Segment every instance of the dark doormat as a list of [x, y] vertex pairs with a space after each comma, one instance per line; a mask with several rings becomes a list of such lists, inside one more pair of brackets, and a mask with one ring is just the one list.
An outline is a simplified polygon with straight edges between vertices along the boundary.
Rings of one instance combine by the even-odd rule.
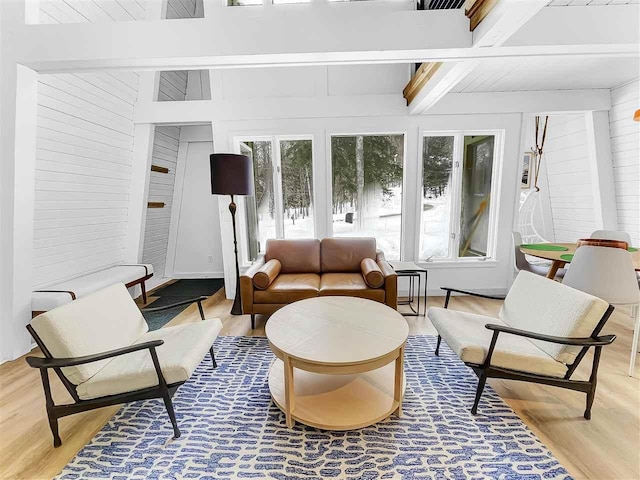
[[[196, 298], [200, 296], [210, 296], [214, 294], [224, 286], [224, 279], [183, 279], [165, 287], [155, 291], [151, 296], [160, 297], [148, 306], [151, 307], [158, 307], [175, 303], [192, 298]], [[177, 307], [157, 312], [149, 312], [144, 314], [145, 321], [146, 320], [150, 330], [157, 330], [166, 324], [190, 306], [188, 305], [182, 305]]]

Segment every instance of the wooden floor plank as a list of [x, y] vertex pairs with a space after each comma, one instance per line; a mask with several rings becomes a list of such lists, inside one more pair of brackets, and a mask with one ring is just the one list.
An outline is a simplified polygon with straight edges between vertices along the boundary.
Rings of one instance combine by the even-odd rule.
[[[633, 325], [625, 310], [617, 310], [602, 334], [615, 333], [619, 337], [611, 347], [604, 349], [600, 366], [599, 384], [590, 422], [582, 418], [585, 394], [544, 386], [497, 380], [489, 383], [551, 451], [576, 479], [640, 479], [640, 365], [632, 378], [626, 376]], [[38, 372], [28, 367], [23, 358], [0, 365], [0, 479], [47, 479], [57, 474], [73, 457], [104, 425], [119, 407], [110, 407], [65, 418], [60, 420], [60, 433], [64, 444], [54, 450], [46, 417], [42, 387]], [[229, 314], [231, 303], [221, 291], [203, 303], [208, 318], [219, 317], [223, 323], [222, 335], [244, 335], [263, 336], [266, 316], [258, 316], [256, 329], [251, 331], [249, 315], [236, 317]], [[495, 316], [502, 302], [468, 297], [453, 297], [450, 308]], [[407, 317], [411, 334], [435, 334], [427, 318]], [[195, 305], [188, 308], [171, 321], [171, 326], [200, 320]], [[57, 378], [51, 378], [56, 402], [71, 400]], [[588, 357], [577, 373], [584, 378], [588, 375], [590, 362]], [[443, 305], [442, 297], [429, 297], [429, 306]]]

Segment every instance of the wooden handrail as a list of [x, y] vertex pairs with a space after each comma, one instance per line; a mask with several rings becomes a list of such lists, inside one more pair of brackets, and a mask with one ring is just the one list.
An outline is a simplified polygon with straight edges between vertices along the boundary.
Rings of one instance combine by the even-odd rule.
[[163, 208], [165, 207], [165, 203], [163, 202], [148, 202], [147, 206], [149, 207], [147, 208]]
[[403, 91], [403, 95], [409, 105], [428, 81], [437, 71], [442, 66], [442, 62], [424, 62], [418, 69]]
[[475, 29], [497, 4], [498, 0], [467, 0], [464, 7], [466, 16], [470, 19], [470, 30], [474, 31]]
[[156, 165], [151, 165], [151, 171], [154, 172], [162, 173], [166, 174], [169, 173], [169, 169], [168, 168]]

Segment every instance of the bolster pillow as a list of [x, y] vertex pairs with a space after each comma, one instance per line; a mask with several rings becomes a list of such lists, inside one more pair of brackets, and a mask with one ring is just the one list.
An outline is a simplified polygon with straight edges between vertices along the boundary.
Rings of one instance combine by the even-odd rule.
[[253, 283], [254, 287], [260, 290], [267, 289], [280, 272], [281, 268], [281, 262], [276, 259], [272, 259], [267, 262], [257, 271], [253, 277]]
[[378, 288], [383, 286], [384, 282], [384, 276], [379, 266], [373, 259], [369, 258], [365, 258], [360, 263], [362, 274], [367, 285], [372, 288]]

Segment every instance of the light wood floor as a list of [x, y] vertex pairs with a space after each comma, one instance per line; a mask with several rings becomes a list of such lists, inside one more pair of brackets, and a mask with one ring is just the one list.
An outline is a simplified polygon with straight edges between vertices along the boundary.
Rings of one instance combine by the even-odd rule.
[[[640, 366], [632, 379], [627, 374], [632, 328], [631, 321], [622, 310], [614, 314], [603, 333], [614, 333], [619, 336], [612, 346], [604, 349], [600, 366], [598, 388], [591, 422], [582, 418], [585, 399], [584, 394], [551, 387], [504, 381], [491, 381], [491, 385], [554, 454], [574, 478], [607, 479], [640, 479]], [[119, 407], [109, 407], [60, 419], [61, 447], [54, 449], [46, 417], [42, 387], [38, 372], [28, 367], [22, 358], [0, 366], [0, 479], [19, 479], [52, 478], [98, 432]], [[251, 332], [249, 316], [235, 317], [228, 314], [231, 304], [220, 291], [205, 302], [207, 317], [221, 317], [223, 324], [222, 335], [264, 335], [265, 317], [258, 317], [257, 329]], [[496, 314], [501, 302], [467, 297], [455, 297], [450, 308], [491, 315]], [[412, 334], [434, 334], [433, 328], [425, 318], [407, 317]], [[196, 306], [191, 306], [169, 323], [175, 325], [199, 320]], [[51, 376], [56, 402], [71, 400], [58, 380]], [[590, 358], [586, 358], [578, 372], [579, 376], [587, 378]], [[429, 298], [429, 306], [442, 306], [442, 297]]]

